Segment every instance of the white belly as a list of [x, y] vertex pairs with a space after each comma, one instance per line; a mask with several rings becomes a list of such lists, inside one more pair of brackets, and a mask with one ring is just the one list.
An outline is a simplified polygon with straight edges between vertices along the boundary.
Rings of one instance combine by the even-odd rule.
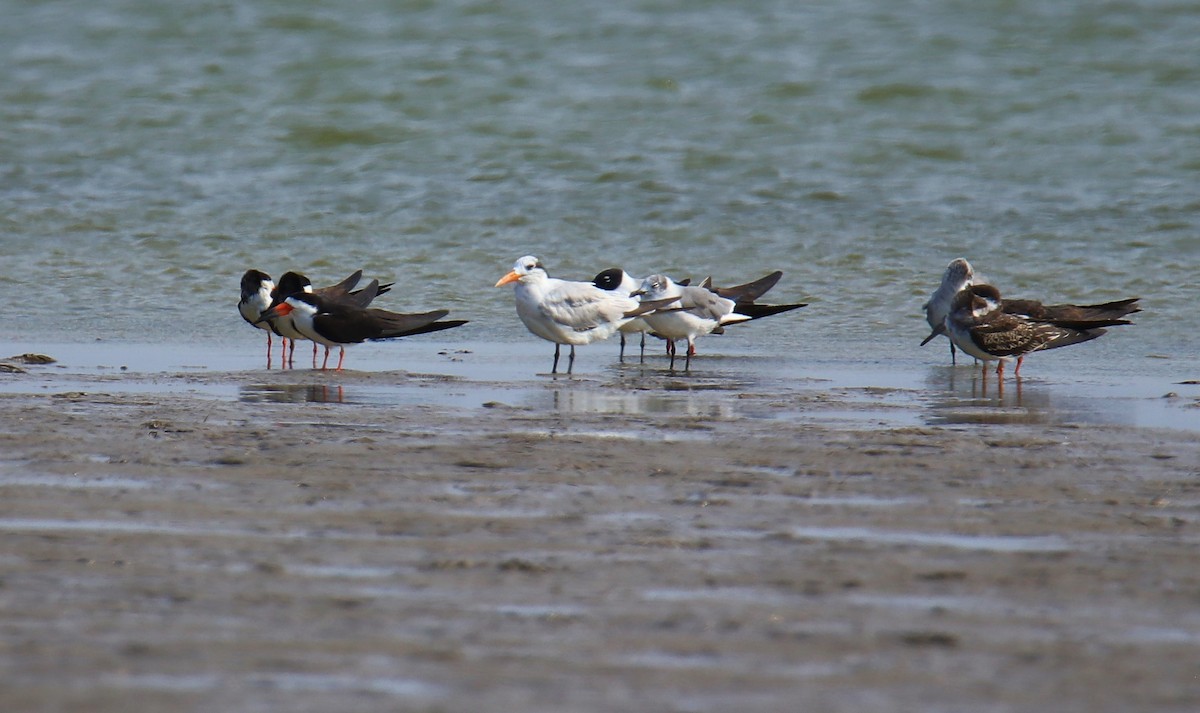
[[718, 324], [717, 320], [705, 319], [684, 311], [676, 311], [674, 312], [652, 313], [646, 315], [644, 319], [653, 332], [670, 339], [679, 339], [692, 338], [710, 333]]

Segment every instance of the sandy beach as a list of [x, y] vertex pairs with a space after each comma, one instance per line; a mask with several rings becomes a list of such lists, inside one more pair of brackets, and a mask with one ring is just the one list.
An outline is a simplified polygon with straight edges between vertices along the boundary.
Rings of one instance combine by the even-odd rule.
[[[0, 713], [1197, 713], [1200, 709], [1200, 327], [1195, 306], [1200, 245], [1200, 4], [1183, 2], [538, 2], [56, 2], [5, 2], [0, 39], [0, 637]], [[610, 270], [730, 288], [782, 273], [748, 312], [807, 305], [701, 337], [688, 374], [669, 371], [659, 342], [621, 364], [616, 338], [579, 347], [573, 375], [548, 376], [554, 347], [522, 324], [513, 286], [495, 286], [523, 255], [534, 255], [551, 278], [588, 282]], [[311, 371], [312, 345], [299, 345], [295, 370], [267, 369], [267, 336], [240, 316], [241, 277], [302, 272], [319, 289], [359, 273], [375, 308], [467, 324], [348, 349], [345, 373]], [[1031, 354], [1001, 382], [931, 333], [925, 306], [959, 257], [1006, 299], [1086, 306], [1137, 299], [1141, 310], [1097, 339]], [[337, 338], [385, 335], [355, 318]]]
[[[897, 426], [871, 420], [896, 400], [889, 392], [811, 386], [791, 391], [658, 372], [508, 382], [395, 371], [58, 374], [48, 366], [26, 366], [27, 374], [0, 374], [0, 527], [4, 544], [0, 599], [0, 707], [10, 711], [253, 710], [324, 711], [1192, 711], [1200, 707], [1200, 447], [1194, 432], [1100, 424], [1016, 422]], [[341, 398], [404, 385], [403, 403]], [[822, 417], [868, 410], [864, 419]]]

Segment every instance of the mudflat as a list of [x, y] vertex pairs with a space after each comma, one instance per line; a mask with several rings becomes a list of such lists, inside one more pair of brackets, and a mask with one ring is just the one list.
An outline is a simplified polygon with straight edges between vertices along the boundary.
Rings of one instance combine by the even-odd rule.
[[[848, 711], [1200, 711], [1200, 443], [1193, 432], [1102, 425], [1018, 423], [903, 426], [820, 421], [820, 409], [841, 413], [861, 403], [838, 392], [730, 394], [767, 414], [753, 419], [678, 394], [703, 384], [665, 377], [625, 384], [570, 378], [516, 387], [402, 373], [278, 373], [178, 375], [200, 387], [229, 384], [239, 399], [95, 377], [76, 390], [0, 394], [0, 709], [11, 711]], [[616, 388], [674, 400], [664, 409], [522, 407], [521, 392], [536, 388], [546, 404], [604, 398]], [[404, 381], [420, 397], [406, 403], [337, 403], [340, 388]], [[818, 416], [805, 420], [770, 418], [779, 400], [808, 398]], [[473, 403], [451, 397], [476, 390], [494, 397]]]

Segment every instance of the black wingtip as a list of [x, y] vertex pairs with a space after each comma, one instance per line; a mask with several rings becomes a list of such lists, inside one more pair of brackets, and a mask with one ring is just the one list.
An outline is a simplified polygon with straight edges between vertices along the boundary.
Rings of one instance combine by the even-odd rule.
[[441, 331], [462, 326], [469, 323], [469, 320], [449, 320], [434, 322], [411, 329], [393, 333], [389, 333], [372, 340], [374, 341], [404, 337]]
[[738, 302], [735, 307], [735, 312], [754, 319], [780, 314], [804, 307], [809, 303], [802, 303], [775, 305], [771, 304], [762, 304], [751, 302]]

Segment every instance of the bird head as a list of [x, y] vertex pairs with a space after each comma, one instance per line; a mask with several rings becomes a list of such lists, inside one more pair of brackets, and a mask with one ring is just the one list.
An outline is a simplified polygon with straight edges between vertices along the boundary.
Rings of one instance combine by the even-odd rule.
[[499, 279], [494, 286], [499, 287], [509, 283], [525, 279], [532, 279], [543, 278], [547, 277], [544, 267], [541, 262], [537, 257], [530, 255], [519, 258], [514, 264], [512, 270]]

